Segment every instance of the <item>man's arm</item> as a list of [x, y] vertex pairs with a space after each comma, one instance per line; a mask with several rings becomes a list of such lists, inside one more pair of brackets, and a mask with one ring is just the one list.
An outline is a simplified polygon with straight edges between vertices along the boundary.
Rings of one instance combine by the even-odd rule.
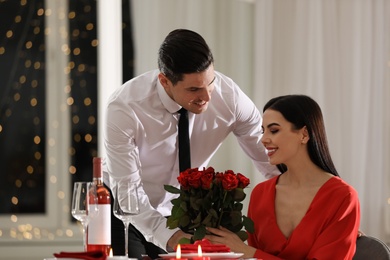
[[265, 148], [261, 142], [262, 132], [261, 128], [262, 120], [261, 114], [251, 99], [235, 84], [236, 102], [235, 107], [236, 121], [235, 128], [233, 131], [237, 139], [240, 146], [253, 162], [258, 170], [268, 179], [280, 174], [280, 172], [276, 166], [270, 164], [266, 153]]
[[[132, 223], [144, 236], [146, 240], [153, 243], [162, 248], [166, 247], [168, 240], [177, 230], [169, 230], [166, 226], [166, 218], [159, 213], [150, 203], [149, 198], [142, 186], [140, 174], [141, 166], [139, 154], [139, 150], [134, 139], [135, 134], [134, 129], [137, 129], [137, 123], [131, 113], [131, 109], [123, 109], [123, 105], [119, 104], [111, 103], [108, 107], [106, 115], [107, 116], [105, 136], [106, 159], [105, 157], [106, 169], [109, 176], [109, 185], [111, 189], [118, 184], [121, 188], [121, 183], [128, 182], [138, 183], [138, 195], [139, 199], [140, 213], [132, 218]], [[125, 190], [120, 190], [120, 192], [128, 192]]]

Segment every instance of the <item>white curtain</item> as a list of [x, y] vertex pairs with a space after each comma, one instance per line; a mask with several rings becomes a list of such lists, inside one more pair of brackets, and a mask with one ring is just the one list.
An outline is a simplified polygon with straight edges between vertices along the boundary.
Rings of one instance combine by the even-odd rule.
[[[156, 67], [157, 52], [159, 45], [168, 32], [176, 28], [190, 28], [203, 35], [212, 48], [216, 62], [216, 69], [232, 77], [254, 101], [260, 109], [269, 98], [279, 95], [297, 93], [310, 95], [321, 105], [324, 114], [329, 143], [334, 161], [341, 176], [359, 192], [362, 213], [361, 230], [366, 233], [390, 242], [390, 38], [390, 0], [257, 0], [249, 1], [227, 0], [132, 0], [136, 54], [136, 74]], [[229, 138], [215, 157], [212, 163], [218, 170], [231, 169], [242, 172], [250, 176], [253, 184], [263, 180], [237, 146], [234, 138]]]
[[389, 165], [390, 153], [390, 108], [389, 104], [390, 94], [390, 38], [390, 1], [384, 0], [361, 1], [357, 0], [315, 0], [260, 0], [255, 2], [255, 72], [255, 93], [253, 97], [260, 106], [271, 97], [284, 94], [301, 93], [309, 95], [316, 99], [322, 107], [326, 123], [329, 142], [333, 158], [340, 175], [358, 190], [360, 196], [362, 217], [361, 226], [362, 231], [389, 241], [390, 209], [389, 201], [390, 195], [390, 169]]

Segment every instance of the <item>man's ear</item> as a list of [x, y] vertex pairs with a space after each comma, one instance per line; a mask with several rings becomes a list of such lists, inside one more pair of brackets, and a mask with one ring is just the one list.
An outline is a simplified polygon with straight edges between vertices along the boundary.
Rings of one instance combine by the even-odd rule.
[[163, 73], [159, 73], [158, 76], [158, 78], [161, 84], [165, 89], [169, 87], [169, 80]]

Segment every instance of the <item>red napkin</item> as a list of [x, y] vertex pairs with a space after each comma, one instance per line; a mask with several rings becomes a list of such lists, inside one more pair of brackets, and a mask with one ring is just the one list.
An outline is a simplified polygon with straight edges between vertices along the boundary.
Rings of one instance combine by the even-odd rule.
[[193, 244], [182, 244], [180, 245], [181, 249], [181, 253], [197, 253], [198, 251], [198, 245], [200, 245], [203, 253], [209, 253], [226, 252], [230, 252], [230, 248], [225, 245], [221, 244], [212, 244], [209, 240], [205, 239], [201, 239], [203, 240], [194, 241], [196, 242]]
[[102, 251], [90, 251], [88, 252], [66, 252], [54, 253], [54, 256], [57, 258], [73, 258], [87, 260], [106, 260], [106, 256], [107, 257]]

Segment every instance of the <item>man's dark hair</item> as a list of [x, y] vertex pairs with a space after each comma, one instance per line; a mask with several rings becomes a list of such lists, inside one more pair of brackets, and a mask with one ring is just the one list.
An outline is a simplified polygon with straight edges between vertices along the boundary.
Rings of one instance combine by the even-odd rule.
[[197, 33], [186, 29], [176, 29], [168, 34], [164, 41], [161, 45], [158, 54], [158, 66], [160, 70], [172, 83], [174, 85], [183, 79], [183, 74], [187, 74], [205, 71], [214, 61], [212, 53], [209, 47], [203, 37]]

